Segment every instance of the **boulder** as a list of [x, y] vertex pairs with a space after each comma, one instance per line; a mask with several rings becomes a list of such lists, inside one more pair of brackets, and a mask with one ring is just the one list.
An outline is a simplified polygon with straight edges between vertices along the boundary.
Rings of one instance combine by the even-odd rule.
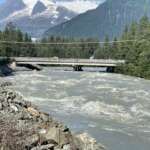
[[13, 71], [8, 65], [2, 65], [4, 66], [0, 66], [0, 76], [7, 76], [12, 75]]
[[45, 113], [41, 113], [40, 116], [40, 117], [44, 122], [48, 122], [50, 119], [49, 115]]
[[0, 103], [0, 110], [4, 109], [3, 108], [2, 103]]
[[71, 146], [72, 145], [68, 144], [63, 146], [63, 150], [72, 150], [71, 147]]
[[12, 110], [12, 111], [17, 112], [19, 111], [17, 107], [16, 106], [11, 104], [10, 107]]
[[39, 117], [40, 115], [39, 111], [35, 109], [32, 107], [28, 107], [27, 110], [30, 114], [36, 117]]
[[32, 150], [54, 150], [54, 144], [48, 144], [46, 145], [38, 146], [31, 149]]
[[86, 133], [81, 134], [76, 136], [77, 137], [76, 141], [75, 141], [78, 146], [78, 148], [79, 146], [81, 150], [105, 150], [105, 147], [102, 145], [97, 143], [95, 139], [90, 136]]
[[61, 146], [61, 147], [70, 143], [71, 135], [68, 131], [68, 133], [61, 131], [61, 129], [56, 127], [52, 127], [48, 129], [46, 134], [45, 135], [46, 140], [52, 140], [56, 142], [57, 144]]

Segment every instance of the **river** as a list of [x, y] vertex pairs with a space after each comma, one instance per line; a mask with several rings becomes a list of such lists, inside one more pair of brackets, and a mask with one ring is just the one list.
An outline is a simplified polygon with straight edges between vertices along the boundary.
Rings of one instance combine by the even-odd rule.
[[13, 76], [7, 77], [7, 80], [14, 83], [14, 88], [23, 95], [26, 99], [31, 101], [44, 111], [48, 112], [57, 119], [61, 121], [71, 128], [74, 132], [78, 133], [83, 132], [87, 132], [95, 138], [99, 142], [106, 146], [107, 150], [150, 150], [150, 81], [133, 77], [126, 76], [117, 74], [103, 73], [97, 72], [81, 72], [65, 71], [59, 68], [44, 68], [44, 70], [39, 72], [31, 71], [26, 71], [18, 72]]

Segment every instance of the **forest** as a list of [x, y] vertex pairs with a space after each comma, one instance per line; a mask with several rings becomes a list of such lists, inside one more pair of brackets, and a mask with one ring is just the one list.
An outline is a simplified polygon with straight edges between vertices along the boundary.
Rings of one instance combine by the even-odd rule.
[[116, 36], [113, 41], [114, 42], [109, 42], [109, 37], [106, 37], [105, 42], [95, 53], [95, 58], [103, 58], [120, 59], [124, 59], [126, 62], [126, 64], [117, 68], [116, 71], [117, 72], [125, 74], [139, 77], [144, 78], [150, 79], [150, 22], [148, 17], [146, 16], [145, 16], [141, 18], [139, 22], [134, 22], [129, 26], [130, 27], [126, 26], [121, 37], [117, 39]]
[[15, 56], [22, 57], [28, 57], [26, 56], [33, 57], [50, 57], [69, 58], [88, 58], [93, 55], [95, 50], [98, 50], [100, 44], [96, 43], [92, 43], [94, 42], [98, 42], [98, 40], [90, 38], [84, 39], [78, 39], [72, 38], [70, 39], [62, 37], [55, 37], [53, 36], [37, 40], [37, 41], [32, 42], [32, 40], [30, 36], [26, 33], [26, 34], [23, 33], [18, 29], [11, 23], [9, 23], [8, 25], [7, 23], [5, 30], [0, 32], [0, 56], [4, 56], [11, 57]]
[[122, 66], [118, 66], [115, 71], [116, 72], [134, 76], [150, 79], [150, 22], [148, 17], [144, 15], [139, 22], [134, 22], [129, 26], [126, 25], [124, 31], [120, 37], [116, 37], [115, 36], [113, 40], [109, 40], [109, 38], [107, 35], [104, 42], [99, 42], [99, 39], [88, 38], [84, 39], [69, 38], [52, 36], [37, 40], [33, 43], [31, 37], [27, 33], [23, 33], [11, 23], [7, 24], [5, 30], [0, 32], [0, 56], [15, 57], [13, 56], [24, 57], [28, 56], [33, 57], [48, 57], [71, 58], [88, 58], [92, 57], [96, 59], [121, 59], [126, 60], [126, 64]]

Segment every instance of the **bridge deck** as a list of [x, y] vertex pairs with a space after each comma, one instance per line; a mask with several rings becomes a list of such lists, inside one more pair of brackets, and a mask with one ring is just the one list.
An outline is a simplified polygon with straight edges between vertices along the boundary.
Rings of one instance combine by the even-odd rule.
[[42, 65], [49, 65], [66, 66], [79, 66], [96, 67], [114, 67], [119, 65], [120, 64], [124, 64], [125, 62], [124, 60], [120, 60], [104, 59], [59, 59], [49, 58], [45, 58], [33, 57], [35, 58], [27, 57], [15, 57], [17, 58], [13, 58], [16, 60], [17, 64], [25, 64]]

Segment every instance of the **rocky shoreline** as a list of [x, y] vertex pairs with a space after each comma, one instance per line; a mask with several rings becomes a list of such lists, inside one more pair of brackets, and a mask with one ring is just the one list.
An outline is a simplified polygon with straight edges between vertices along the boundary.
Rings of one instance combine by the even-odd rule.
[[7, 58], [0, 58], [0, 77], [4, 77], [7, 76], [12, 75], [15, 68], [16, 67], [15, 60]]
[[12, 75], [13, 71], [8, 65], [4, 65], [0, 67], [0, 77], [4, 77], [7, 76]]
[[39, 111], [37, 107], [32, 105], [31, 102], [24, 100], [24, 98], [10, 88], [11, 83], [5, 83], [0, 83], [0, 150], [105, 150], [104, 146], [97, 143], [95, 139], [92, 138], [86, 133], [78, 135], [73, 134], [69, 129], [61, 123], [55, 120], [47, 114]]

